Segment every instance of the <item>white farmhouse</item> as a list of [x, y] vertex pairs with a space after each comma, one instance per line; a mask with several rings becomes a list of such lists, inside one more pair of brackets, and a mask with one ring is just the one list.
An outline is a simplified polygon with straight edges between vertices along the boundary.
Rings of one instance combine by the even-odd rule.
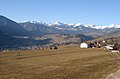
[[113, 50], [113, 47], [109, 45], [108, 46], [104, 46], [105, 48], [109, 50]]
[[80, 46], [80, 48], [88, 48], [88, 44], [86, 43], [81, 43]]

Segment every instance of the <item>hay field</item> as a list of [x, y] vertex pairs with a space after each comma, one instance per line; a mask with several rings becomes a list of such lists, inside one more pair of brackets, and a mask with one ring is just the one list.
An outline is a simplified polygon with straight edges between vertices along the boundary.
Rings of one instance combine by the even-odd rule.
[[120, 54], [118, 53], [113, 53], [106, 51], [101, 48], [85, 49], [81, 49], [77, 46], [79, 45], [71, 45], [69, 46], [62, 46], [60, 47], [56, 50], [45, 49], [43, 50], [22, 50], [6, 52], [0, 52], [0, 79], [98, 79], [102, 78], [103, 79], [108, 75], [113, 72], [117, 71], [119, 68], [119, 58]]

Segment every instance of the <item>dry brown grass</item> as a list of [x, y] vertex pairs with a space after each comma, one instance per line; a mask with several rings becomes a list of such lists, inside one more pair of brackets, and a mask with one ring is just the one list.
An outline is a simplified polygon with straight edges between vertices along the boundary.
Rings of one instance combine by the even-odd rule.
[[[119, 59], [118, 59], [120, 55], [117, 53], [112, 53], [105, 51], [102, 49], [81, 49], [76, 45], [73, 45], [69, 46], [62, 46], [60, 47], [56, 50], [44, 49], [46, 50], [31, 50], [13, 51], [4, 53], [0, 53], [0, 79], [95, 79], [104, 78], [104, 76], [109, 74], [117, 70], [119, 66]], [[20, 55], [17, 54], [20, 52]]]

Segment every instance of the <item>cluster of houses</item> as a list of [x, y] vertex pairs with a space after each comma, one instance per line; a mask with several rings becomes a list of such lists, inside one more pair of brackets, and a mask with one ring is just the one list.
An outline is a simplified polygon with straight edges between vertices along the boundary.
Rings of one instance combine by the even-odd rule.
[[119, 43], [111, 42], [107, 42], [110, 40], [105, 41], [107, 40], [102, 40], [104, 41], [90, 41], [84, 42], [80, 44], [80, 48], [104, 48], [110, 50], [112, 52], [120, 52], [120, 43], [118, 42]]
[[105, 42], [106, 41], [88, 41], [84, 42], [80, 44], [80, 48], [100, 48], [107, 45]]

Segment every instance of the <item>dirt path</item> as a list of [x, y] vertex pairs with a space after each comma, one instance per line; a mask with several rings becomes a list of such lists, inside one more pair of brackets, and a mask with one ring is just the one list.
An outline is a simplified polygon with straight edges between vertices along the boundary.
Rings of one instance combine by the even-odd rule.
[[120, 68], [117, 72], [113, 73], [112, 73], [105, 78], [106, 79], [120, 79]]
[[[119, 70], [113, 73], [112, 73], [105, 78], [106, 79], [120, 79], [120, 68]], [[117, 57], [116, 55], [113, 55], [115, 54], [110, 52], [109, 55], [116, 60], [117, 60], [118, 65], [120, 65], [120, 53], [117, 53]]]

